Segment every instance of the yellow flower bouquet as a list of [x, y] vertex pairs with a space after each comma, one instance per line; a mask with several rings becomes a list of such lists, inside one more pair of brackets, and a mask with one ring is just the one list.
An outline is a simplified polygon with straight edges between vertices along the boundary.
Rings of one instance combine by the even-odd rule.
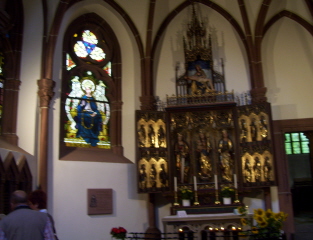
[[281, 231], [283, 224], [284, 221], [286, 221], [288, 215], [284, 212], [274, 213], [271, 209], [265, 210], [259, 208], [254, 210], [253, 218], [248, 218], [247, 215], [247, 209], [244, 207], [240, 207], [236, 209], [238, 209], [238, 213], [242, 216], [241, 220], [242, 226], [249, 225], [251, 229], [251, 234], [250, 239], [267, 239], [265, 238], [278, 239], [281, 235]]

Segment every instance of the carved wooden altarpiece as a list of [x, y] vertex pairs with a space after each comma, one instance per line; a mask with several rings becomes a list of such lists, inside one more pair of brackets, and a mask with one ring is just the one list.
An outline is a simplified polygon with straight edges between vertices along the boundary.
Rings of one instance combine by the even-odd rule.
[[204, 25], [198, 20], [194, 10], [192, 20], [188, 25], [187, 36], [184, 40], [185, 62], [186, 72], [181, 76], [177, 76], [176, 85], [176, 94], [167, 98], [167, 105], [164, 111], [136, 111], [136, 130], [138, 193], [153, 193], [162, 192], [172, 197], [176, 186], [178, 191], [184, 188], [192, 190], [196, 187], [198, 195], [198, 207], [216, 205], [216, 193], [226, 186], [236, 188], [240, 196], [250, 188], [262, 188], [275, 185], [274, 152], [272, 137], [272, 121], [270, 104], [266, 102], [251, 104], [239, 105], [232, 92], [226, 91], [224, 74], [213, 70], [213, 63], [211, 37], [207, 35]]

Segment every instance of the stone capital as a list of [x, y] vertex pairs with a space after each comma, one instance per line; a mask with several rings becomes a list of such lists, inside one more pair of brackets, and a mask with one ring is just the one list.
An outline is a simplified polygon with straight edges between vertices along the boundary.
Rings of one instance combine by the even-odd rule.
[[40, 99], [40, 107], [48, 107], [51, 100], [54, 95], [53, 89], [55, 85], [55, 83], [53, 80], [45, 78], [44, 78], [37, 81], [38, 88], [38, 92], [37, 92]]

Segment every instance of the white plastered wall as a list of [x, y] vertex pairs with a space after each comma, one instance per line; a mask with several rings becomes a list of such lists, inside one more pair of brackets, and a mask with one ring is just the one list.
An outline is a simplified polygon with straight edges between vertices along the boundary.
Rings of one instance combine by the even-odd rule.
[[[143, 232], [147, 228], [146, 195], [138, 195], [136, 192], [136, 164], [99, 163], [90, 162], [62, 161], [58, 160], [58, 149], [55, 147], [53, 153], [50, 157], [52, 162], [53, 176], [50, 180], [52, 184], [51, 192], [53, 192], [52, 207], [58, 231], [62, 239], [108, 239], [111, 228], [121, 226], [129, 230]], [[135, 162], [134, 128], [135, 124], [134, 109], [138, 108], [139, 103], [138, 98], [140, 91], [138, 87], [140, 79], [139, 62], [139, 56], [135, 41], [125, 23], [121, 17], [117, 17], [112, 8], [100, 1], [86, 1], [74, 5], [66, 14], [59, 36], [56, 51], [55, 60], [54, 77], [58, 84], [58, 89], [60, 89], [60, 77], [62, 45], [64, 32], [67, 26], [72, 20], [85, 13], [93, 12], [105, 19], [114, 31], [118, 39], [121, 48], [122, 56], [122, 95], [124, 103], [122, 107], [122, 124], [123, 136], [122, 143], [125, 157]], [[113, 189], [113, 214], [94, 216], [87, 216], [87, 188], [109, 188]], [[59, 124], [58, 117], [60, 113], [60, 100], [58, 91], [52, 113], [56, 121], [53, 122], [52, 129], [59, 129]], [[59, 136], [58, 131], [54, 131], [53, 138], [53, 145], [58, 147], [58, 142]]]
[[[143, 232], [148, 227], [146, 206], [147, 194], [136, 194], [136, 173], [135, 164], [125, 164], [61, 161], [58, 158], [60, 102], [61, 55], [64, 32], [69, 23], [83, 13], [94, 12], [105, 19], [114, 30], [118, 38], [122, 54], [122, 90], [123, 94], [122, 123], [124, 155], [135, 163], [135, 147], [134, 143], [135, 135], [135, 110], [139, 108], [139, 98], [141, 94], [140, 75], [140, 59], [136, 45], [131, 33], [123, 19], [115, 14], [112, 8], [99, 0], [90, 0], [77, 3], [69, 10], [63, 20], [57, 43], [54, 62], [53, 79], [56, 83], [56, 94], [51, 104], [49, 133], [52, 137], [49, 141], [49, 209], [55, 219], [57, 229], [61, 239], [109, 239], [109, 234], [111, 227], [122, 226], [132, 231]], [[288, 19], [282, 19], [269, 30], [262, 43], [262, 56], [265, 84], [268, 89], [267, 96], [272, 105], [274, 120], [313, 117], [310, 108], [313, 70], [310, 66], [313, 54], [312, 37], [296, 23]], [[25, 20], [21, 72], [21, 85], [19, 94], [17, 135], [19, 136], [19, 146], [32, 154], [37, 155], [37, 135], [38, 115], [37, 90], [37, 81], [40, 77], [41, 65], [42, 21], [41, 0], [27, 0], [25, 7]], [[224, 58], [226, 82], [227, 89], [240, 93], [250, 89], [248, 66], [242, 44], [237, 35], [228, 22], [216, 12], [207, 7], [203, 6], [211, 27], [216, 29], [216, 59]], [[183, 23], [188, 19], [186, 9], [171, 22], [158, 47], [158, 52], [154, 60], [156, 95], [164, 100], [166, 94], [175, 94], [175, 67], [177, 62], [184, 63], [182, 44]], [[112, 215], [104, 215], [91, 217], [87, 215], [87, 188], [112, 188], [114, 207]], [[139, 23], [138, 29], [142, 40], [145, 41], [145, 28], [140, 19], [145, 19], [148, 13], [142, 13], [144, 17], [134, 11], [128, 11], [130, 1], [118, 0], [122, 7]], [[160, 206], [158, 213], [158, 218], [169, 214], [170, 204]], [[231, 8], [230, 2], [226, 0], [221, 2], [224, 8]], [[180, 1], [175, 1], [168, 9], [174, 8]], [[237, 11], [230, 10], [237, 19]], [[157, 226], [162, 229], [161, 221]], [[257, 7], [255, 4], [248, 7]], [[157, 24], [162, 22], [159, 18]]]

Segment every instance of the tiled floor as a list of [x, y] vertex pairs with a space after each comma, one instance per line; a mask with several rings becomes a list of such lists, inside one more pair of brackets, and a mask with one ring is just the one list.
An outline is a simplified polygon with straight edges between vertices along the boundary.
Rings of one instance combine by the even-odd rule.
[[295, 217], [295, 232], [296, 230], [295, 236], [295, 240], [313, 240], [313, 212], [301, 212], [303, 213], [298, 213]]

